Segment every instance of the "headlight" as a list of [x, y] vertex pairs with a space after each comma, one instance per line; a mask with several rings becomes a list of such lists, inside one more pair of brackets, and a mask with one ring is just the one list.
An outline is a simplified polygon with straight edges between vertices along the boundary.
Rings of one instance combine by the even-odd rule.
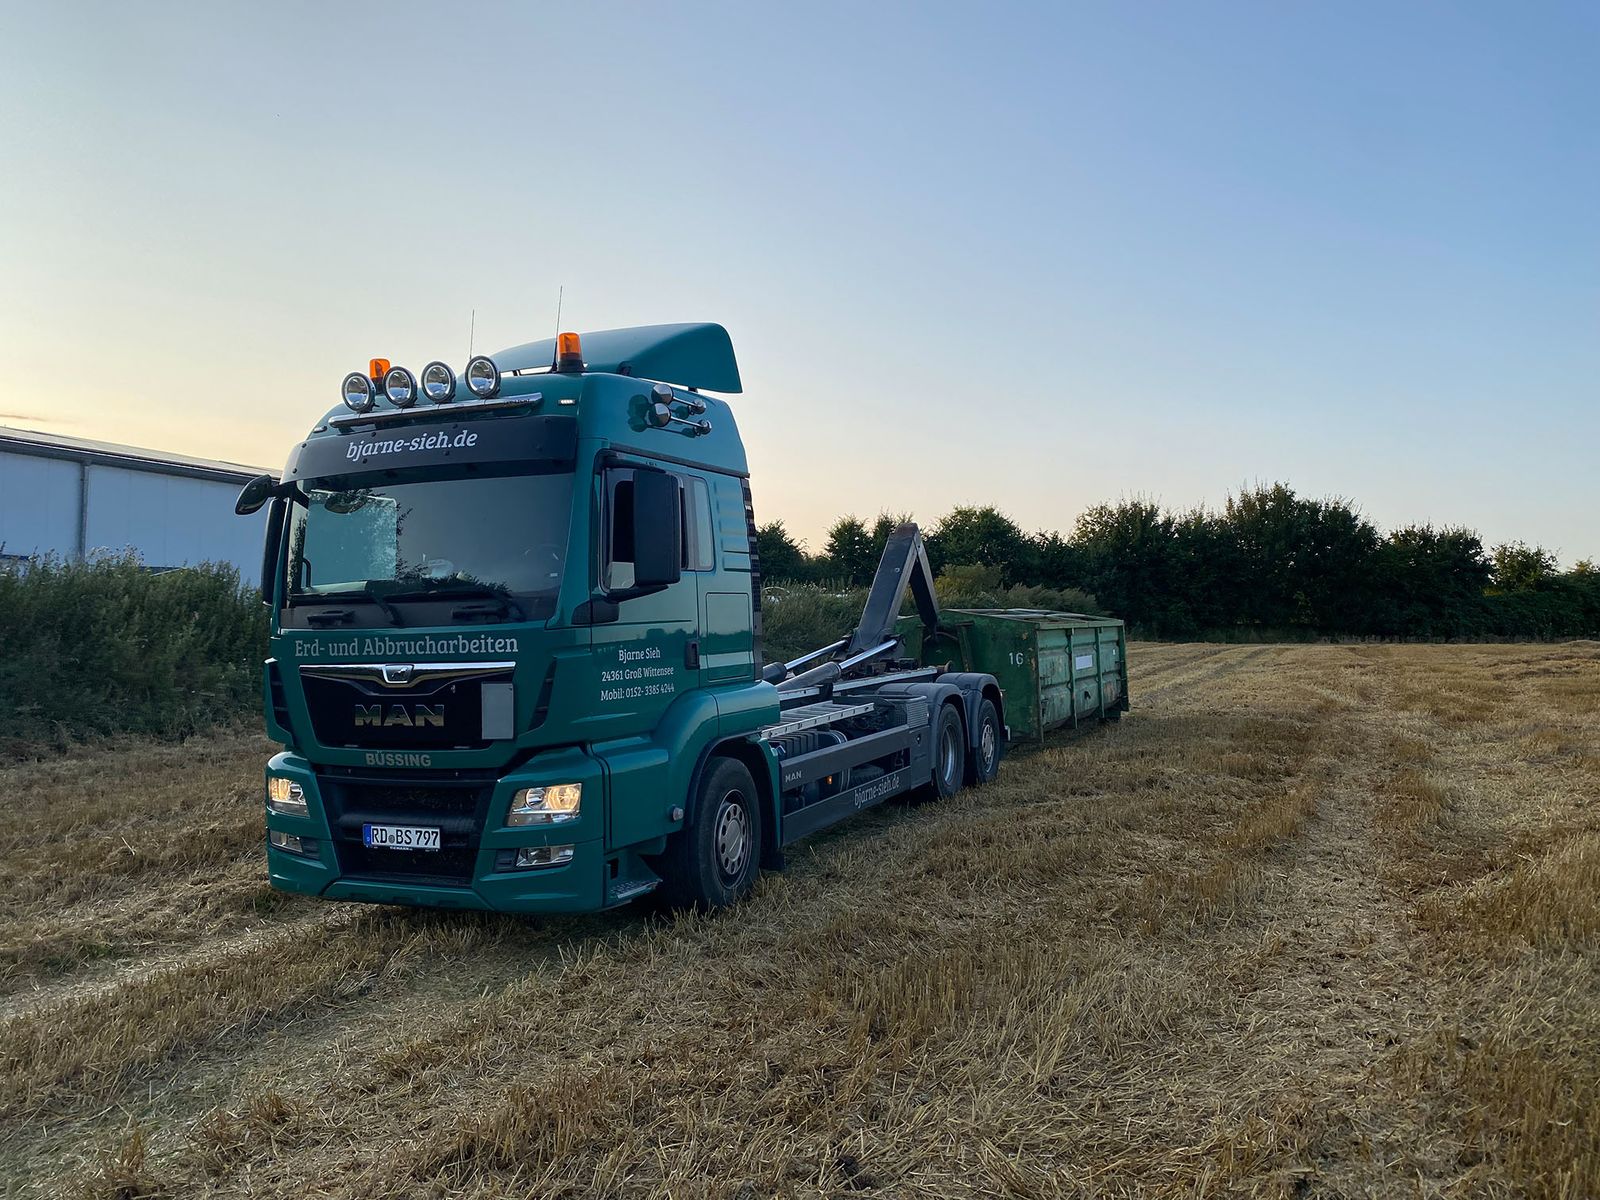
[[267, 784], [267, 806], [270, 811], [282, 815], [304, 817], [308, 816], [308, 807], [303, 787], [299, 783], [283, 777], [269, 777]]
[[390, 401], [398, 408], [409, 408], [415, 403], [417, 392], [416, 378], [404, 367], [394, 367], [384, 377], [385, 391]]
[[452, 369], [445, 363], [436, 361], [428, 364], [424, 369], [421, 376], [422, 390], [429, 400], [437, 404], [447, 403], [454, 397], [456, 386], [456, 378]]
[[344, 378], [341, 391], [343, 401], [348, 408], [357, 413], [364, 413], [372, 409], [374, 405], [373, 387], [370, 379], [364, 373], [352, 372]]
[[561, 824], [577, 819], [580, 812], [582, 784], [570, 783], [520, 789], [513, 795], [506, 822], [510, 826]]
[[485, 356], [477, 356], [470, 360], [466, 369], [466, 380], [468, 388], [480, 399], [490, 399], [498, 393], [500, 386], [500, 372], [491, 359]]

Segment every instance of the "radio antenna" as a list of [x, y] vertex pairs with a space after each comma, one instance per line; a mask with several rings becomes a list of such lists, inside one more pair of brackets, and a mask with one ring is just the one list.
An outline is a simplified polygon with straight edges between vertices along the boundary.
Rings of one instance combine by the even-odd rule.
[[558, 337], [561, 331], [560, 326], [562, 303], [564, 296], [564, 285], [558, 286], [558, 303], [555, 322], [555, 332]]
[[469, 330], [469, 361], [472, 356], [475, 342], [475, 307], [471, 311], [471, 320]]

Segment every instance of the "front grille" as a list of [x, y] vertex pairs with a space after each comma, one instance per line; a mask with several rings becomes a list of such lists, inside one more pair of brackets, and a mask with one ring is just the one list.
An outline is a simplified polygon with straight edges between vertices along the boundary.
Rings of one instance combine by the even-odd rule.
[[447, 846], [438, 851], [370, 849], [360, 844], [359, 829], [357, 842], [341, 845], [339, 855], [341, 873], [348, 878], [384, 882], [407, 883], [441, 886], [460, 886], [470, 884], [476, 864], [477, 848], [452, 848]]
[[[318, 777], [319, 788], [329, 820], [341, 872], [346, 877], [384, 881], [456, 885], [471, 883], [493, 792], [493, 780], [473, 777], [421, 782], [411, 778], [351, 774], [340, 772]], [[438, 827], [442, 833], [440, 851], [396, 850], [365, 847], [362, 827], [368, 823]]]
[[346, 807], [383, 814], [384, 818], [471, 818], [476, 814], [479, 788], [472, 786], [440, 787], [430, 784], [343, 784]]
[[301, 667], [301, 685], [314, 734], [322, 745], [353, 748], [436, 749], [482, 749], [491, 744], [483, 729], [483, 684], [510, 682], [511, 669], [399, 688], [386, 687], [374, 681], [320, 676], [315, 668]]

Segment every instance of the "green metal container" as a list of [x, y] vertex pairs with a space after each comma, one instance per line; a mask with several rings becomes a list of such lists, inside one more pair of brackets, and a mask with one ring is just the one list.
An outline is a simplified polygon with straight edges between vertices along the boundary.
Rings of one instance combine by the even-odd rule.
[[1122, 620], [1069, 613], [1022, 609], [943, 610], [940, 632], [926, 637], [918, 617], [902, 617], [896, 630], [924, 665], [950, 665], [951, 669], [987, 672], [997, 677], [1005, 696], [1005, 718], [1014, 740], [1038, 740], [1051, 730], [1118, 718], [1128, 708], [1125, 633]]

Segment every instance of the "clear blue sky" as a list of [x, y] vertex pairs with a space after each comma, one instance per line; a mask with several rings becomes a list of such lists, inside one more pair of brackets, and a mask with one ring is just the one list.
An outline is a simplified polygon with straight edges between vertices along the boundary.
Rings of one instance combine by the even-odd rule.
[[1565, 561], [1600, 555], [1600, 7], [1592, 4], [488, 5], [2, 4], [0, 34], [0, 421], [273, 466], [335, 397], [340, 376], [377, 353], [416, 367], [435, 356], [464, 361], [473, 307], [480, 351], [549, 334], [560, 284], [569, 329], [709, 318], [730, 327], [748, 386], [737, 412], [750, 449], [759, 519], [781, 518], [815, 545], [835, 514], [909, 510], [929, 521], [959, 502], [997, 502], [1028, 528], [1067, 528], [1088, 503], [1138, 493], [1188, 507], [1260, 479], [1355, 498], [1380, 525], [1457, 522], [1559, 548]]

